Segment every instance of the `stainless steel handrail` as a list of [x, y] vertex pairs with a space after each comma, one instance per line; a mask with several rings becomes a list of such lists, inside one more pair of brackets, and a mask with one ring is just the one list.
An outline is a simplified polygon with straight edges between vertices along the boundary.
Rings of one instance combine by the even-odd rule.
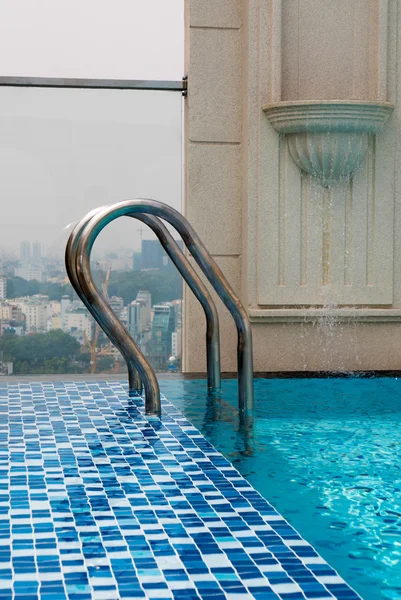
[[[76, 271], [76, 253], [80, 236], [86, 225], [99, 209], [99, 207], [89, 212], [75, 227], [72, 231], [67, 242], [65, 253], [65, 261], [66, 271], [72, 286], [81, 300], [97, 322], [101, 325], [102, 318], [97, 312], [95, 308], [86, 298], [79, 283]], [[132, 360], [132, 355], [126, 356], [121, 348], [117, 344], [117, 347], [123, 355], [126, 361], [128, 373], [128, 379], [129, 393], [141, 394], [142, 390], [142, 382], [135, 368], [135, 364]], [[111, 339], [112, 337], [112, 330], [103, 328], [106, 334]], [[140, 352], [138, 348], [136, 352]], [[118, 320], [115, 315], [115, 320]]]
[[164, 249], [201, 305], [206, 318], [206, 346], [207, 366], [208, 388], [214, 390], [220, 388], [221, 383], [219, 318], [216, 306], [208, 290], [166, 227], [160, 219], [151, 215], [141, 213], [128, 216], [138, 219], [148, 225], [155, 233]]
[[[209, 389], [214, 390], [220, 388], [220, 354], [219, 323], [217, 310], [211, 295], [166, 227], [158, 218], [150, 215], [137, 214], [131, 216], [150, 226], [157, 236], [166, 252], [202, 306], [205, 314], [207, 326], [206, 331], [207, 364], [208, 384]], [[80, 236], [86, 225], [100, 209], [96, 209], [87, 214], [74, 229], [71, 234], [66, 247], [65, 259], [67, 273], [76, 292], [97, 321], [102, 320], [88, 301], [80, 286], [76, 271], [76, 255]], [[129, 380], [129, 389], [137, 393], [142, 391], [142, 385], [136, 371], [129, 360], [127, 361]], [[105, 332], [109, 336], [109, 331]]]
[[[171, 224], [178, 231], [187, 247], [206, 276], [234, 318], [238, 334], [237, 356], [238, 360], [239, 410], [242, 415], [253, 413], [253, 375], [252, 334], [249, 319], [245, 309], [195, 231], [188, 221], [176, 210], [160, 202], [146, 199], [124, 201], [98, 211], [86, 225], [83, 230], [78, 244], [77, 255], [77, 276], [81, 287], [89, 302], [95, 305], [98, 312], [109, 324], [110, 316], [110, 308], [105, 300], [93, 284], [90, 266], [90, 253], [94, 243], [101, 230], [110, 222], [121, 216], [131, 216], [143, 213], [151, 214], [162, 218]], [[160, 413], [160, 396], [151, 373], [148, 369], [147, 361], [141, 361], [136, 365], [144, 383], [146, 407], [147, 412]], [[124, 327], [113, 332], [114, 337], [123, 348], [128, 343]]]

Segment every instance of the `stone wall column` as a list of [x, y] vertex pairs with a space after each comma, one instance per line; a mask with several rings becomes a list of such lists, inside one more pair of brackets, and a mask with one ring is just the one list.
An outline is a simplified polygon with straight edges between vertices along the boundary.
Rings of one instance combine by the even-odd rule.
[[[186, 59], [189, 92], [186, 103], [185, 142], [185, 198], [184, 211], [212, 255], [216, 260], [234, 289], [239, 292], [241, 287], [242, 215], [241, 189], [242, 171], [241, 143], [242, 139], [242, 100], [243, 96], [242, 75], [243, 46], [242, 37], [242, 0], [189, 0], [186, 4]], [[201, 308], [190, 292], [185, 288], [184, 297], [184, 370], [194, 372], [206, 370], [205, 343], [205, 321]], [[230, 317], [220, 300], [216, 300], [219, 310], [222, 335], [222, 368], [226, 371], [236, 371], [236, 333]]]
[[[401, 69], [400, 53], [401, 9], [395, 0], [188, 0], [186, 20], [189, 93], [186, 111], [186, 213], [247, 305], [254, 331], [255, 371], [265, 371], [401, 369], [401, 238], [399, 234], [401, 194], [399, 143], [401, 129], [399, 117]], [[184, 370], [205, 371], [204, 322], [200, 311], [186, 295]], [[222, 322], [223, 369], [235, 371], [235, 333], [225, 312]], [[345, 155], [355, 164], [340, 164]]]

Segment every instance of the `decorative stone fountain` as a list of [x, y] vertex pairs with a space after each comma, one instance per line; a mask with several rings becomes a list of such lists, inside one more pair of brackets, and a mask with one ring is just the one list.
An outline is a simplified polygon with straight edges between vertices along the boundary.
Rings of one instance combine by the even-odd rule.
[[381, 131], [387, 119], [394, 109], [393, 105], [385, 102], [363, 101], [324, 100], [326, 101], [298, 101], [267, 104], [263, 108], [276, 132], [286, 136], [289, 150], [292, 158], [299, 168], [319, 180], [324, 187], [331, 187], [342, 181], [350, 179], [361, 165], [366, 154], [370, 135], [375, 135]]

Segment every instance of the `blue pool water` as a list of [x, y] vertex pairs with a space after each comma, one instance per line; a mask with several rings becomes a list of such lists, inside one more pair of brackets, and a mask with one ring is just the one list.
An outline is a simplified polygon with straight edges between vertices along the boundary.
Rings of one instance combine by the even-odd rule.
[[224, 381], [221, 394], [214, 398], [205, 394], [205, 381], [162, 381], [162, 392], [234, 465], [268, 501], [272, 503], [365, 600], [401, 599], [401, 381], [394, 378], [360, 379], [355, 378], [334, 379], [260, 379], [255, 381], [256, 403], [256, 417], [253, 429], [244, 432], [238, 425], [237, 410], [237, 382], [232, 380]]

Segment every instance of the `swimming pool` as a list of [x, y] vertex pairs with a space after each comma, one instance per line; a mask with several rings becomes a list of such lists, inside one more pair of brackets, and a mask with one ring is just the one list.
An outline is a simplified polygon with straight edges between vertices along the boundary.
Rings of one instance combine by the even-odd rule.
[[233, 464], [268, 501], [272, 503], [365, 600], [401, 599], [401, 380], [394, 378], [338, 378], [332, 379], [262, 379], [255, 380], [256, 416], [253, 431], [244, 432], [239, 429], [236, 411], [236, 381], [224, 380], [220, 398], [207, 398], [204, 380], [161, 381], [162, 392]]
[[[143, 398], [127, 396], [127, 382], [107, 381], [70, 382], [54, 381], [13, 382], [0, 384], [0, 597], [4, 600], [168, 600], [356, 600], [360, 598], [337, 573], [237, 471], [168, 399], [162, 398], [162, 417], [145, 416]], [[212, 414], [219, 407], [213, 401]]]

